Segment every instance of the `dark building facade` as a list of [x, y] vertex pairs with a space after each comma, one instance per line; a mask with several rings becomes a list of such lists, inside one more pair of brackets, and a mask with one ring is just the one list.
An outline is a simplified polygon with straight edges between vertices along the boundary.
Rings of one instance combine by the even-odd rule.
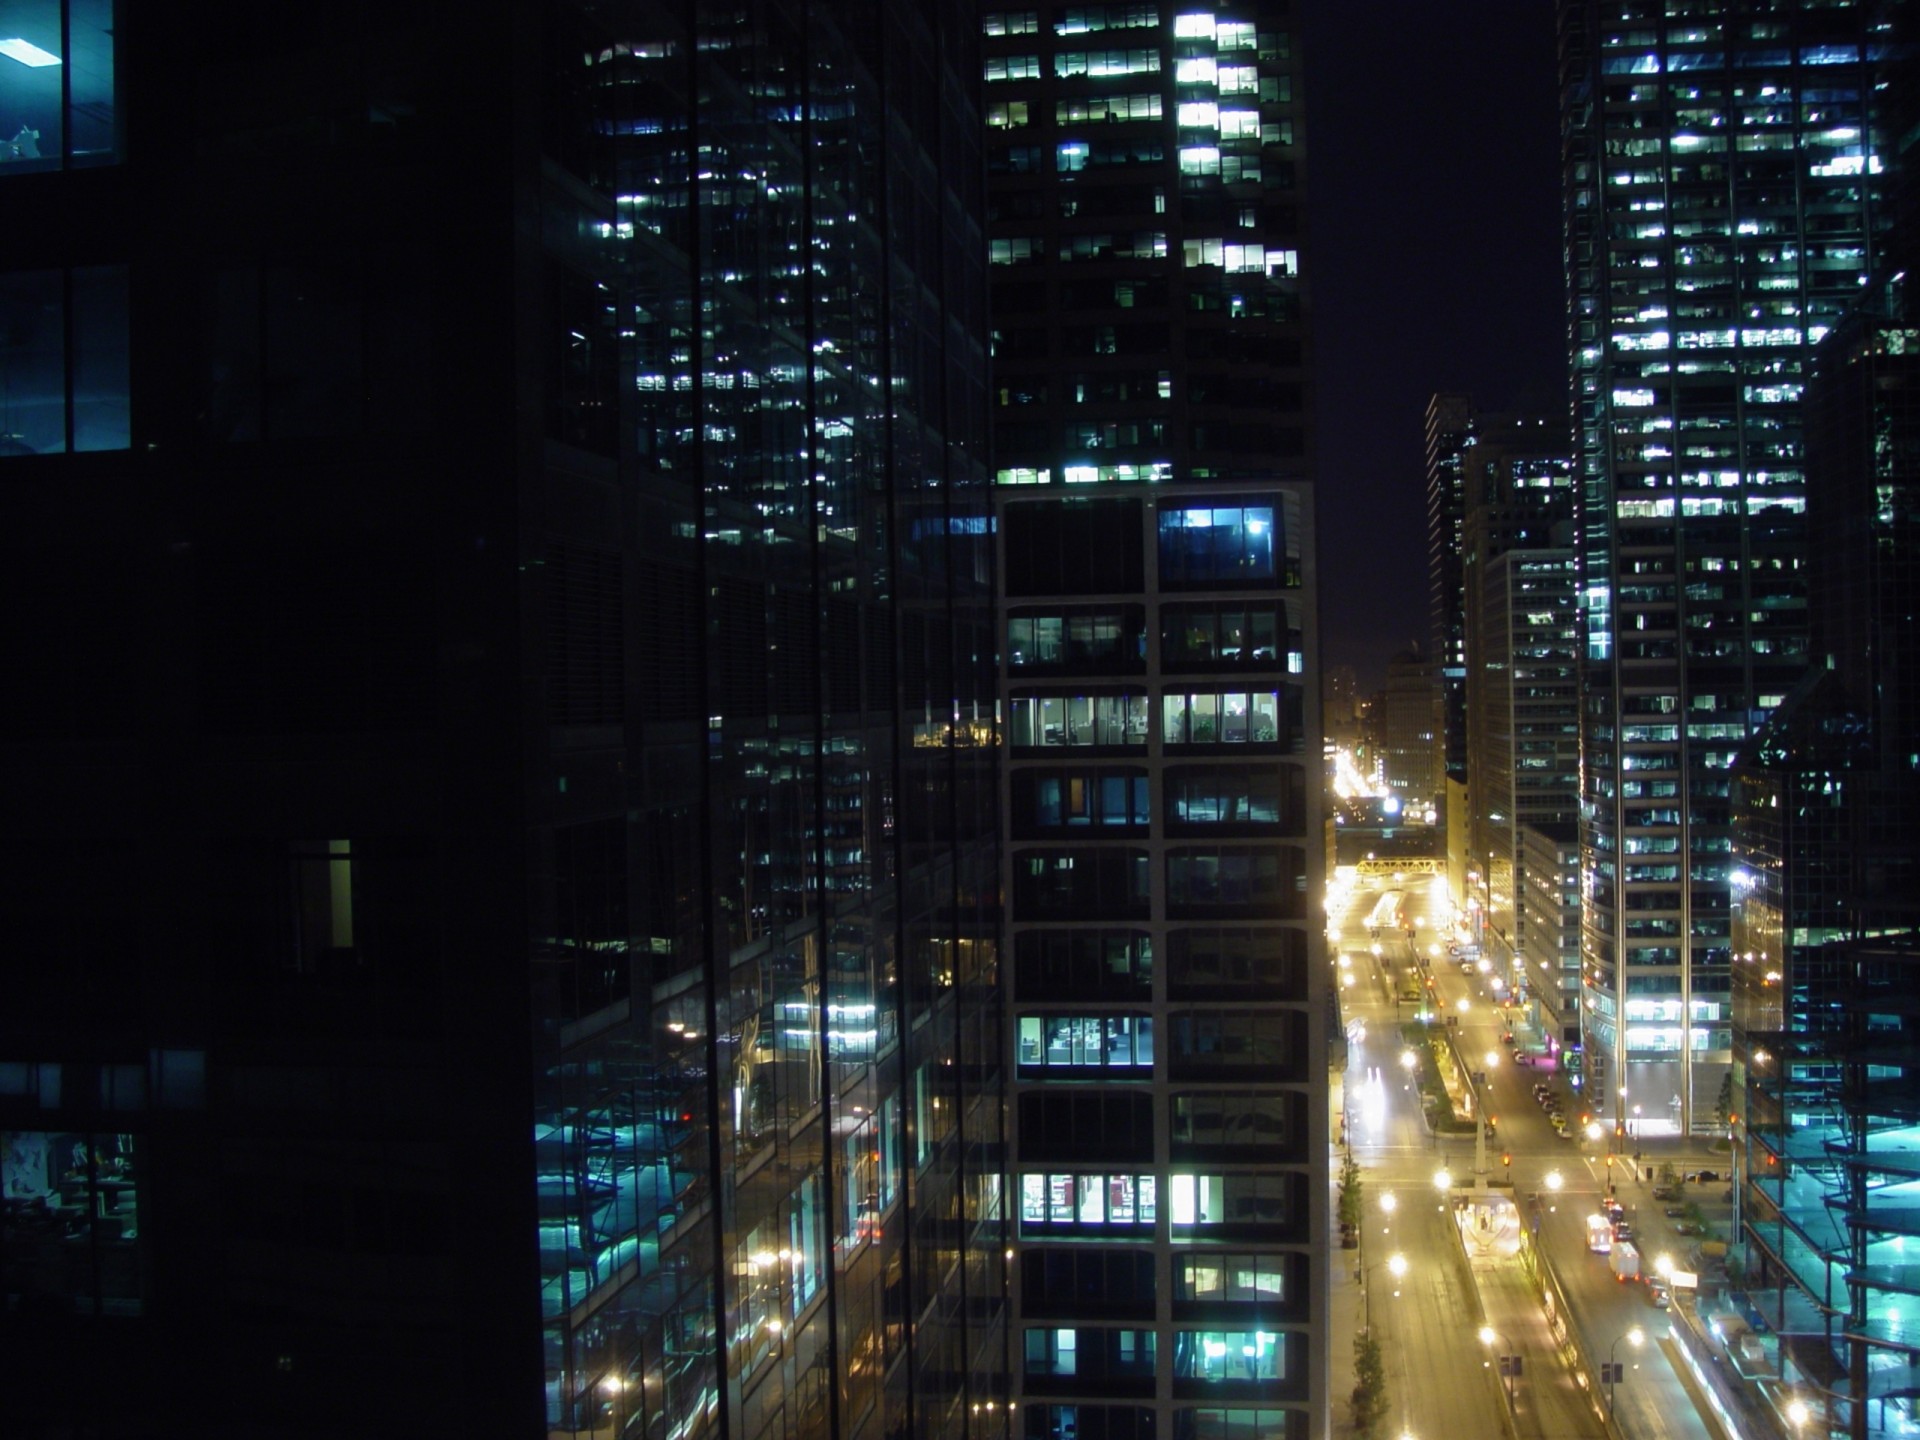
[[1327, 1423], [1326, 1246], [1325, 984], [1318, 915], [1324, 868], [1301, 218], [1301, 140], [1293, 18], [1281, 3], [988, 6], [983, 18], [992, 276], [995, 506], [1002, 557], [1008, 907], [1014, 1068], [1015, 1329], [1023, 1434], [1033, 1440], [1319, 1436]]
[[1736, 754], [1796, 684], [1809, 661], [1807, 480], [1800, 410], [1811, 350], [1858, 298], [1871, 266], [1880, 160], [1865, 137], [1872, 80], [1871, 7], [1862, 3], [1793, 3], [1762, 9], [1727, 0], [1673, 7], [1633, 0], [1563, 0], [1559, 7], [1566, 230], [1584, 632], [1581, 813], [1586, 1034], [1593, 1094], [1619, 1101], [1620, 1071], [1649, 1102], [1643, 1126], [1687, 1130], [1710, 1114], [1730, 1057], [1730, 768]]
[[1472, 397], [1457, 393], [1435, 393], [1429, 400], [1424, 422], [1430, 628], [1429, 651], [1439, 671], [1440, 731], [1445, 775], [1464, 782], [1468, 771], [1468, 617], [1463, 567], [1466, 509], [1465, 464], [1476, 433], [1476, 415]]
[[446, 16], [415, 4], [282, 7], [7, 0], [0, 8], [0, 484], [7, 494], [5, 671], [18, 698], [0, 725], [0, 1376], [0, 1430], [11, 1436], [1003, 1436], [1009, 1418], [996, 777], [978, 43], [973, 17], [940, 4], [498, 4]]
[[1562, 998], [1555, 936], [1549, 984], [1537, 985], [1542, 970], [1526, 964], [1525, 827], [1573, 824], [1578, 780], [1577, 615], [1572, 526], [1572, 467], [1561, 424], [1510, 415], [1481, 415], [1463, 455], [1464, 518], [1460, 551], [1466, 645], [1466, 771], [1470, 873], [1479, 876], [1480, 936], [1541, 1029], [1558, 1044], [1577, 1037], [1578, 1012]]

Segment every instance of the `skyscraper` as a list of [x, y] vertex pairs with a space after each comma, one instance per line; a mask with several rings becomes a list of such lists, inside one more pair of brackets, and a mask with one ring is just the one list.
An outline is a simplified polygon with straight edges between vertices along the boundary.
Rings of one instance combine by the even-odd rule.
[[1467, 784], [1471, 870], [1481, 877], [1482, 942], [1527, 1000], [1529, 1017], [1556, 1043], [1578, 1043], [1577, 995], [1571, 1005], [1563, 991], [1557, 953], [1545, 968], [1525, 964], [1525, 826], [1569, 826], [1575, 819], [1579, 767], [1572, 469], [1562, 424], [1509, 415], [1475, 416], [1473, 441], [1464, 449], [1461, 569], [1465, 644]]
[[1687, 1126], [1711, 1111], [1728, 1055], [1729, 767], [1736, 752], [1792, 688], [1808, 662], [1806, 478], [1799, 406], [1810, 350], [1858, 295], [1872, 256], [1877, 158], [1866, 141], [1868, 6], [1790, 3], [1763, 10], [1723, 0], [1676, 6], [1640, 0], [1562, 0], [1560, 12], [1566, 234], [1580, 511], [1578, 536], [1584, 639], [1581, 824], [1586, 1035], [1596, 1056], [1595, 1093], [1615, 1100], [1624, 1063], [1645, 1124]]
[[1430, 629], [1429, 650], [1438, 671], [1440, 712], [1437, 723], [1445, 772], [1458, 781], [1467, 778], [1467, 623], [1463, 568], [1465, 506], [1464, 465], [1475, 434], [1475, 413], [1471, 397], [1457, 393], [1436, 393], [1430, 398], [1424, 422]]
[[1321, 760], [1300, 233], [1300, 122], [1293, 28], [1285, 4], [1211, 0], [1185, 5], [1118, 3], [988, 11], [984, 17], [994, 360], [995, 503], [1003, 556], [1009, 922], [1016, 1049], [1013, 1162], [1019, 1257], [1014, 1307], [1025, 1435], [1031, 1440], [1223, 1433], [1299, 1437], [1322, 1432], [1327, 1415], [1325, 1001], [1318, 898], [1322, 894]]
[[0, 1428], [14, 1436], [1003, 1436], [1007, 1423], [998, 869], [978, 39], [972, 19], [935, 2], [818, 6], [507, 3], [445, 16], [408, 3], [317, 7], [0, 3], [0, 419], [10, 703], [0, 724], [0, 1391]]

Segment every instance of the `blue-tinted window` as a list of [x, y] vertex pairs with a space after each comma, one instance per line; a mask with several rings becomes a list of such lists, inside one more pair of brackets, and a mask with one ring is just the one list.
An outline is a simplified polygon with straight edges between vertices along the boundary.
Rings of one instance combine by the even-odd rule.
[[113, 0], [0, 0], [0, 175], [108, 163], [118, 159]]
[[1239, 506], [1188, 506], [1163, 508], [1159, 516], [1159, 549], [1160, 577], [1163, 585], [1195, 585], [1272, 583], [1278, 574], [1275, 562], [1275, 510], [1271, 504]]
[[0, 274], [0, 457], [125, 449], [129, 444], [128, 319], [127, 270], [117, 266]]
[[10, 1312], [31, 1305], [83, 1314], [138, 1315], [144, 1291], [139, 1243], [142, 1177], [134, 1135], [52, 1131], [0, 1131], [0, 1301]]

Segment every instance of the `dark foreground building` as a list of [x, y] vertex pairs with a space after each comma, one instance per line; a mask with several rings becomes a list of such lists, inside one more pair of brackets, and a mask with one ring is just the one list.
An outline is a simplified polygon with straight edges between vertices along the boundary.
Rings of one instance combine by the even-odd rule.
[[1006, 1394], [991, 601], [976, 23], [962, 8], [929, 3], [375, 5], [271, 6], [4, 0], [0, 12], [0, 481], [6, 495], [0, 868], [0, 1431], [10, 1436], [953, 1436], [1003, 1433]]
[[1006, 872], [1015, 1052], [1012, 1113], [1019, 1263], [1016, 1314], [1022, 1430], [1027, 1440], [1301, 1440], [1326, 1433], [1330, 1351], [1347, 1343], [1327, 1332], [1327, 969], [1322, 963], [1324, 849], [1309, 375], [1309, 287], [1301, 265], [1303, 178], [1296, 16], [1274, 0], [1206, 0], [1202, 3], [1059, 5], [983, 13], [992, 274], [995, 507], [1001, 548], [1008, 759]]

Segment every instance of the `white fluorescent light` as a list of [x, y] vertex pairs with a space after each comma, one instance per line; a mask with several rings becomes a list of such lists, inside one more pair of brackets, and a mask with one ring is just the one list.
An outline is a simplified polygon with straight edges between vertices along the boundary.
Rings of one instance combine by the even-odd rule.
[[62, 64], [60, 57], [21, 38], [0, 39], [0, 53], [30, 67], [38, 68]]

